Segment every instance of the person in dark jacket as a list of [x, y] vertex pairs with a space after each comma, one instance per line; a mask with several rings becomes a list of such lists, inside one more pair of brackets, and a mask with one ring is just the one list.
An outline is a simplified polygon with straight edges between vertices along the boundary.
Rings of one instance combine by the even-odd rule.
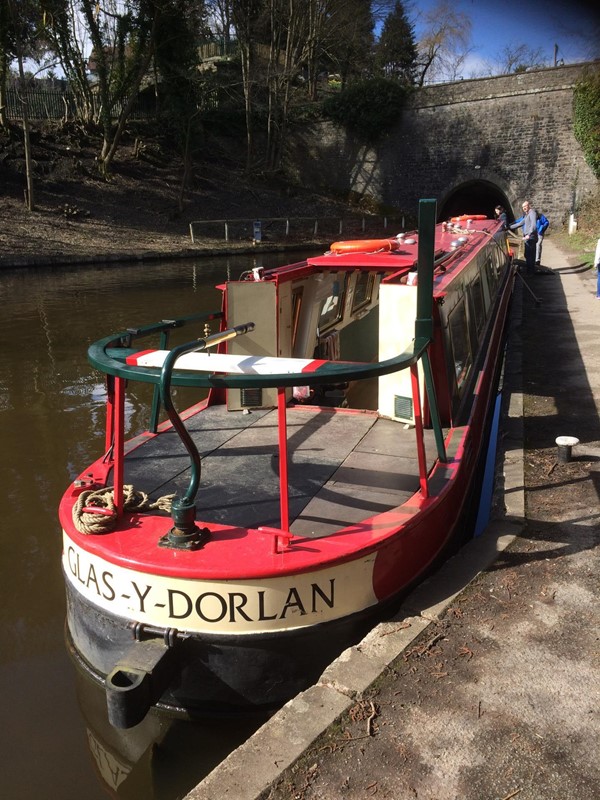
[[522, 233], [524, 244], [526, 267], [526, 274], [531, 275], [535, 274], [535, 269], [536, 249], [538, 237], [537, 226], [537, 213], [528, 200], [522, 203], [523, 216], [518, 220], [509, 226], [511, 231], [522, 227]]
[[507, 213], [503, 206], [497, 205], [495, 208], [495, 218], [502, 223], [502, 230], [507, 230], [508, 224]]

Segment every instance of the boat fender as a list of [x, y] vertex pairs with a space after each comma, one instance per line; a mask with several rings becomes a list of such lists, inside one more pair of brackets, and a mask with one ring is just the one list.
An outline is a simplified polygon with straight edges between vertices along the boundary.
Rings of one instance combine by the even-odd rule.
[[140, 723], [166, 690], [176, 677], [179, 670], [177, 655], [177, 648], [163, 639], [157, 637], [142, 641], [136, 641], [122, 659], [107, 676], [105, 682], [106, 697], [109, 721], [115, 727], [121, 729], [130, 728]]

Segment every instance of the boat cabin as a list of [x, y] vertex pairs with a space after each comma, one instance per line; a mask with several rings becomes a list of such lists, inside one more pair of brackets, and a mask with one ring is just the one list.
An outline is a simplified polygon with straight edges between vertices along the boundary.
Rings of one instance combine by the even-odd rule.
[[[390, 249], [386, 239], [356, 243], [354, 252], [337, 253], [333, 250], [280, 270], [249, 272], [246, 280], [228, 282], [225, 291], [227, 328], [252, 320], [260, 321], [252, 332], [229, 342], [228, 352], [241, 356], [265, 355], [273, 357], [375, 363], [389, 359], [408, 349], [414, 339], [417, 297], [418, 232], [412, 232], [398, 238]], [[442, 423], [449, 427], [467, 413], [463, 401], [498, 298], [498, 288], [508, 263], [505, 239], [493, 237], [494, 222], [474, 222], [467, 235], [436, 226], [433, 301], [433, 374]], [[415, 424], [410, 373], [405, 370], [376, 378], [314, 388], [302, 387], [287, 390], [289, 401], [377, 411], [387, 418]], [[276, 405], [276, 389], [228, 389], [227, 402], [229, 410]], [[423, 367], [418, 371], [423, 394]]]

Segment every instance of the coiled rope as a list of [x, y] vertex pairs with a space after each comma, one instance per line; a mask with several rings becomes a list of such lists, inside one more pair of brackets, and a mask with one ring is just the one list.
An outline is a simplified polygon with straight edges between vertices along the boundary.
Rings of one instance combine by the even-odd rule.
[[[73, 523], [79, 532], [85, 534], [100, 534], [109, 532], [115, 528], [117, 520], [117, 513], [114, 501], [114, 487], [105, 487], [101, 489], [82, 491], [73, 507], [72, 514]], [[170, 512], [175, 494], [162, 496], [152, 503], [147, 494], [139, 490], [135, 490], [132, 485], [123, 485], [123, 510], [130, 512], [141, 512], [155, 510]]]

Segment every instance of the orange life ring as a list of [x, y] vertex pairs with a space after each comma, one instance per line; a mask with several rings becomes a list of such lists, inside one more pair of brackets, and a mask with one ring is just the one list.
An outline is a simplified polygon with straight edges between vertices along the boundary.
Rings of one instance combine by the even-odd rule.
[[381, 251], [387, 252], [399, 249], [399, 242], [394, 238], [390, 239], [352, 240], [335, 242], [331, 244], [330, 251], [337, 254], [358, 253], [369, 253]]
[[459, 216], [453, 217], [451, 218], [451, 222], [456, 223], [466, 221], [469, 219], [474, 220], [486, 220], [488, 216], [479, 214], [464, 214]]

